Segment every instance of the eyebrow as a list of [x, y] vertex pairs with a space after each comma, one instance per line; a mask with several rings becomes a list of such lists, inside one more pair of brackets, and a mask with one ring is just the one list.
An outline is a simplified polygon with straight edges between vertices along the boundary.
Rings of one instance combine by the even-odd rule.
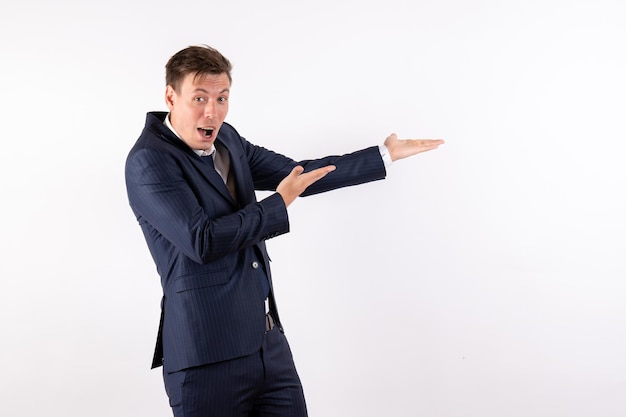
[[[202, 92], [208, 94], [210, 92], [202, 88], [197, 88], [192, 91], [194, 92]], [[226, 88], [222, 90], [217, 94], [221, 94], [231, 91], [227, 88]]]

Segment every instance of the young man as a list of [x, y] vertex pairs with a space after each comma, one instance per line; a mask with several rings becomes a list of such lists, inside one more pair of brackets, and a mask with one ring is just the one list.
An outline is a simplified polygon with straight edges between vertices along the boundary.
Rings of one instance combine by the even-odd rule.
[[[345, 155], [299, 162], [247, 142], [226, 122], [231, 84], [231, 63], [215, 49], [205, 46], [193, 46], [177, 52], [167, 63], [165, 100], [170, 112], [148, 112], [145, 128], [129, 154], [126, 165], [126, 179], [129, 201], [143, 232], [159, 273], [163, 290], [162, 315], [152, 367], [163, 366], [164, 382], [175, 417], [216, 416], [306, 416], [306, 407], [302, 389], [280, 321], [274, 297], [265, 240], [290, 231], [287, 208], [297, 197], [382, 179], [386, 176], [385, 163], [437, 148], [443, 140], [400, 140], [393, 134], [383, 144]], [[256, 201], [254, 189], [276, 191], [261, 201]]]

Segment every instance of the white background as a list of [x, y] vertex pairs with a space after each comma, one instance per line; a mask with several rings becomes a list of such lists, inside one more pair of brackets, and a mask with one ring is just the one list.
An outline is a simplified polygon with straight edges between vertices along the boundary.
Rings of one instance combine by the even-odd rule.
[[623, 0], [431, 1], [240, 1], [41, 1], [4, 2], [0, 8], [0, 52], [2, 144], [0, 151], [2, 214], [0, 221], [0, 414], [8, 416], [111, 417], [171, 415], [158, 371], [149, 370], [159, 314], [160, 286], [154, 265], [126, 199], [123, 171], [125, 157], [142, 129], [146, 111], [164, 109], [164, 64], [173, 53], [189, 45], [207, 43], [221, 50], [235, 65], [229, 118], [245, 138], [298, 159], [342, 153], [381, 143], [391, 131], [402, 137], [445, 138], [442, 148], [393, 165], [387, 180], [296, 201], [290, 208], [291, 232], [268, 242], [281, 313], [306, 392], [310, 416], [626, 416], [626, 223], [625, 219], [626, 9]]

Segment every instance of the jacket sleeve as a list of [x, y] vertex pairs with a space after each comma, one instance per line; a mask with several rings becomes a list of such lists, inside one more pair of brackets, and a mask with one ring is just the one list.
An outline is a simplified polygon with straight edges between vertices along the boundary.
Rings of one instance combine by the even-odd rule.
[[335, 165], [337, 169], [307, 188], [302, 196], [312, 195], [344, 187], [357, 185], [386, 178], [386, 172], [379, 148], [375, 146], [351, 153], [339, 156], [335, 155], [313, 160], [304, 160], [298, 162], [261, 147], [253, 145], [242, 139], [254, 181], [255, 189], [264, 190], [275, 190], [281, 180], [287, 176], [295, 166], [299, 165], [304, 168], [305, 172], [329, 165]]

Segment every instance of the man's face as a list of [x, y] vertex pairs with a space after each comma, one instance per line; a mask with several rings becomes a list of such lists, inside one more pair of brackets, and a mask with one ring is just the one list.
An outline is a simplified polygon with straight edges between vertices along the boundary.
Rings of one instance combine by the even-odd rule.
[[193, 74], [187, 74], [177, 92], [169, 84], [166, 88], [166, 102], [170, 111], [170, 121], [173, 127], [187, 145], [196, 150], [206, 150], [210, 149], [228, 112], [228, 101], [230, 85], [229, 76], [225, 73], [215, 75], [209, 74], [197, 77]]

